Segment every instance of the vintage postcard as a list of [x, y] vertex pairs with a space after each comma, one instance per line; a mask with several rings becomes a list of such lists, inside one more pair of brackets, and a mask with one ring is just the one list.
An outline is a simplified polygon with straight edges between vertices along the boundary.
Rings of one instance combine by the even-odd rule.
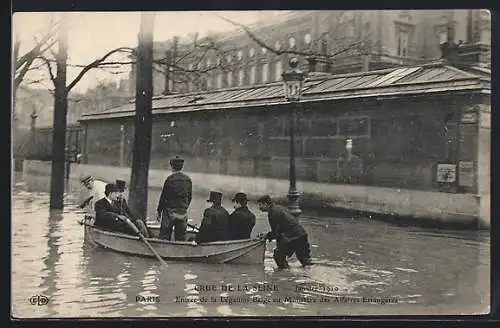
[[98, 12], [18, 12], [13, 15], [12, 203], [11, 318], [40, 318], [175, 317], [413, 315], [489, 314], [490, 310], [490, 268], [491, 16], [488, 10], [456, 10]]

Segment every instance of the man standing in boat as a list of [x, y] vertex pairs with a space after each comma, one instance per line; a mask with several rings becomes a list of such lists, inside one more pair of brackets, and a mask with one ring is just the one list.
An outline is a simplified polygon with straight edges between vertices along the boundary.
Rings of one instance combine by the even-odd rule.
[[248, 200], [246, 194], [240, 192], [235, 195], [232, 200], [235, 210], [230, 214], [228, 223], [229, 229], [229, 240], [249, 239], [251, 235], [252, 230], [255, 225], [256, 219], [254, 214], [248, 209], [247, 204]]
[[131, 210], [127, 203], [124, 193], [126, 188], [126, 182], [122, 180], [116, 180], [116, 185], [118, 193], [117, 197], [115, 202], [121, 213], [118, 214], [128, 217], [137, 227], [146, 238], [149, 238], [150, 236], [149, 232], [145, 223], [135, 212]]
[[308, 235], [304, 228], [299, 223], [297, 218], [292, 215], [288, 209], [273, 202], [270, 196], [266, 195], [258, 198], [258, 205], [260, 210], [268, 213], [269, 223], [271, 227], [271, 231], [266, 234], [266, 239], [271, 240], [276, 239], [277, 243], [277, 247], [274, 251], [273, 257], [279, 269], [285, 269], [289, 267], [288, 263], [286, 258], [291, 256], [295, 253], [302, 266], [307, 266], [312, 265], [310, 254], [310, 246], [308, 240]]
[[219, 192], [211, 191], [207, 202], [211, 203], [212, 205], [204, 211], [203, 218], [196, 239], [196, 243], [203, 243], [228, 240], [228, 224], [229, 214], [226, 209], [222, 205], [222, 198], [223, 194]]
[[92, 176], [88, 175], [81, 178], [80, 181], [84, 188], [81, 192], [80, 197], [80, 202], [79, 207], [85, 211], [85, 220], [93, 221], [96, 215], [95, 210], [95, 203], [99, 200], [105, 197], [105, 187], [106, 185], [103, 181], [95, 180]]
[[187, 211], [190, 205], [192, 198], [192, 183], [191, 178], [182, 172], [184, 160], [177, 156], [169, 161], [172, 169], [173, 173], [167, 177], [164, 183], [158, 204], [157, 211], [157, 220], [161, 222], [159, 238], [169, 240], [171, 239], [172, 230], [174, 229], [175, 240], [182, 241], [185, 239], [187, 224]]

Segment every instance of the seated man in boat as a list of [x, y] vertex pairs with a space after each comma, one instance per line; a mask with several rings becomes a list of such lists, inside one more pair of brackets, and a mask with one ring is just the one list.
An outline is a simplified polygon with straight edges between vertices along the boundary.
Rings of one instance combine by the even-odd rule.
[[124, 194], [126, 187], [126, 182], [122, 180], [116, 180], [116, 185], [118, 192], [116, 200], [116, 204], [120, 211], [120, 215], [126, 216], [134, 223], [144, 236], [144, 237], [149, 238], [150, 234], [144, 221], [144, 220], [140, 219], [138, 215], [133, 211], [132, 211], [128, 205]]
[[258, 205], [260, 210], [268, 213], [269, 223], [271, 227], [271, 231], [266, 234], [266, 239], [271, 240], [276, 239], [277, 243], [277, 247], [274, 251], [274, 260], [280, 269], [284, 269], [289, 267], [288, 263], [286, 258], [291, 256], [295, 253], [302, 266], [307, 266], [312, 265], [310, 254], [310, 246], [308, 240], [308, 234], [299, 222], [297, 218], [285, 207], [275, 204], [269, 196], [265, 195], [258, 199]]
[[161, 222], [159, 238], [169, 240], [171, 239], [172, 231], [174, 231], [175, 240], [180, 241], [185, 240], [188, 217], [187, 216], [187, 211], [190, 205], [192, 198], [192, 182], [190, 177], [182, 172], [184, 160], [178, 157], [170, 160], [170, 165], [172, 169], [173, 173], [168, 176], [164, 183], [157, 208], [157, 220]]
[[94, 225], [103, 229], [111, 231], [118, 232], [135, 235], [135, 231], [127, 224], [124, 219], [125, 217], [120, 214], [120, 209], [116, 203], [118, 195], [118, 190], [115, 184], [107, 184], [105, 188], [105, 197], [99, 200], [95, 204], [95, 208], [96, 216]]
[[228, 240], [228, 222], [229, 214], [226, 209], [222, 207], [222, 193], [213, 191], [211, 191], [207, 202], [212, 203], [211, 207], [207, 208], [204, 212], [203, 218], [197, 235], [195, 240], [197, 244], [204, 243]]
[[228, 224], [229, 232], [229, 240], [249, 239], [251, 235], [252, 230], [255, 225], [255, 215], [248, 209], [247, 204], [247, 195], [244, 193], [238, 193], [232, 198], [233, 205], [235, 209], [230, 215]]
[[105, 197], [105, 192], [104, 194], [106, 184], [103, 181], [95, 180], [92, 176], [89, 175], [81, 177], [80, 181], [84, 188], [80, 194], [80, 202], [79, 207], [85, 210], [85, 220], [89, 220], [93, 221], [95, 218], [95, 203], [100, 199]]

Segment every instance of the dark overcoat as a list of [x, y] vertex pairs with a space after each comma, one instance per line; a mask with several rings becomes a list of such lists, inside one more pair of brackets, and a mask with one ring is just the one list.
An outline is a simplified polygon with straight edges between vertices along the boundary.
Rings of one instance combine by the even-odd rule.
[[196, 243], [203, 243], [215, 241], [221, 241], [228, 240], [228, 224], [229, 214], [226, 209], [221, 206], [212, 206], [204, 211], [203, 219], [198, 233], [196, 239]]
[[247, 206], [243, 206], [236, 209], [229, 217], [229, 239], [232, 240], [245, 239], [249, 239], [251, 235], [252, 230], [255, 225], [256, 219], [255, 215], [249, 210]]
[[164, 183], [158, 204], [157, 210], [158, 214], [162, 212], [166, 209], [172, 209], [180, 213], [186, 213], [192, 199], [192, 182], [190, 177], [179, 171], [168, 176]]

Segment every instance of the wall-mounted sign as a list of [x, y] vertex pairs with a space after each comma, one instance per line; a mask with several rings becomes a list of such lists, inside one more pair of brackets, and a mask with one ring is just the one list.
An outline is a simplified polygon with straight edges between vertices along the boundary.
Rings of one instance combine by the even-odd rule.
[[475, 112], [466, 112], [462, 114], [461, 123], [469, 124], [474, 123], [477, 121], [477, 116]]
[[474, 166], [473, 162], [469, 162], [461, 161], [459, 163], [459, 185], [462, 186], [469, 187], [473, 187], [474, 185]]
[[456, 181], [456, 165], [452, 164], [438, 164], [437, 167], [437, 181], [441, 183], [452, 183]]

